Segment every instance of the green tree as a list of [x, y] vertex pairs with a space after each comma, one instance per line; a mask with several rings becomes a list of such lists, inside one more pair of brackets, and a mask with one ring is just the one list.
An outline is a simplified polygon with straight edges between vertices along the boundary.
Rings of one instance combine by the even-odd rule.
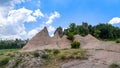
[[97, 38], [99, 38], [99, 36], [101, 32], [101, 31], [96, 29], [94, 32], [94, 36]]

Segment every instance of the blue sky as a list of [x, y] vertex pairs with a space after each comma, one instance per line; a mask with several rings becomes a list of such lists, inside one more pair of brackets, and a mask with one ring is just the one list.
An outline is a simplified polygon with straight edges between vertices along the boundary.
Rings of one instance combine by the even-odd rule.
[[82, 22], [88, 22], [88, 24], [95, 25], [101, 23], [107, 23], [120, 27], [120, 10], [119, 8], [120, 4], [120, 0], [0, 0], [0, 20], [1, 18], [0, 25], [0, 38], [3, 39], [13, 39], [18, 38], [25, 39], [30, 38], [32, 37], [42, 29], [43, 29], [44, 26], [47, 26], [49, 32], [52, 37], [53, 33], [57, 27], [62, 26], [60, 27], [66, 28], [68, 27], [70, 23], [82, 24]]

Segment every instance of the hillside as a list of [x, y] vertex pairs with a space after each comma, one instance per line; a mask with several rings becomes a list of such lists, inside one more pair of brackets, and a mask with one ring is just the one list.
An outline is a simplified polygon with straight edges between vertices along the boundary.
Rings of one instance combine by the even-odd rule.
[[[0, 67], [5, 68], [119, 68], [120, 66], [120, 43], [110, 42], [103, 41], [99, 40], [90, 34], [87, 35], [83, 37], [84, 36], [77, 35], [79, 34], [72, 36], [74, 37], [73, 41], [68, 39], [67, 40], [67, 35], [64, 35], [64, 33], [61, 28], [58, 28], [55, 32], [53, 37], [51, 37], [49, 36], [47, 28], [46, 27], [37, 34], [29, 41], [28, 42], [22, 49], [18, 51], [8, 52], [1, 53], [0, 56], [2, 57], [0, 60]], [[76, 41], [80, 43], [80, 47], [76, 49], [71, 48], [71, 43], [74, 41]]]

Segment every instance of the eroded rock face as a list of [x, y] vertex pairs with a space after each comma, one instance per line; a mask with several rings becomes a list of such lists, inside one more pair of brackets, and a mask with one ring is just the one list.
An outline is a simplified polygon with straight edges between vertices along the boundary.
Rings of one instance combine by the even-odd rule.
[[27, 46], [24, 46], [22, 50], [28, 50], [35, 49], [35, 50], [40, 46], [42, 46], [50, 44], [51, 42], [50, 35], [49, 37], [48, 31], [46, 27], [45, 26], [43, 30], [42, 30], [33, 37], [26, 45]]
[[35, 34], [37, 35], [33, 37], [26, 45], [26, 46], [23, 47], [22, 51], [31, 51], [36, 50], [51, 49], [57, 49], [70, 48], [71, 41], [67, 39], [67, 36], [65, 35], [64, 34], [61, 27], [57, 28], [55, 32], [53, 37], [50, 37], [48, 33], [48, 31], [46, 27], [45, 26], [43, 30], [42, 30], [37, 34]]
[[54, 37], [56, 35], [58, 35], [61, 39], [64, 34], [63, 31], [61, 27], [59, 27], [59, 29], [58, 27], [54, 33]]

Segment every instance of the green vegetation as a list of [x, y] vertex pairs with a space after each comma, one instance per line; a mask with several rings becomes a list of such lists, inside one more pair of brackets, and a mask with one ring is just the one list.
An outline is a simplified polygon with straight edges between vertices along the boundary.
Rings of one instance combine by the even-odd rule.
[[1, 49], [0, 52], [0, 68], [5, 68], [6, 64], [9, 62], [10, 58], [14, 56], [14, 52], [16, 52], [20, 49]]
[[21, 48], [26, 44], [27, 40], [23, 40], [25, 41], [18, 39], [14, 40], [0, 40], [0, 49], [12, 49]]
[[116, 63], [112, 63], [109, 67], [110, 68], [120, 68], [120, 66], [117, 64]]
[[[14, 61], [12, 67], [12, 68], [16, 68], [17, 66], [23, 62], [23, 58], [27, 55], [30, 55], [27, 57], [35, 58], [39, 57], [43, 58], [44, 62], [43, 68], [48, 68], [52, 67], [50, 68], [55, 68], [59, 66], [64, 63], [74, 59], [79, 59], [79, 60], [83, 59], [87, 59], [87, 52], [85, 50], [79, 49], [64, 49], [60, 50], [56, 49], [49, 50], [51, 49], [46, 49], [43, 51], [38, 52], [40, 51], [38, 50], [31, 52], [22, 52], [24, 53], [16, 52], [20, 49], [3, 49], [5, 50], [0, 50], [0, 53], [2, 53], [2, 55], [0, 55], [0, 68], [5, 68], [5, 67], [9, 60], [14, 59]], [[20, 55], [19, 57], [15, 57], [18, 55]], [[11, 55], [14, 55], [12, 58]]]
[[[79, 60], [83, 59], [87, 59], [87, 52], [85, 50], [79, 49], [66, 49], [60, 50], [56, 50], [52, 49], [54, 50], [47, 50], [49, 49], [45, 50], [47, 53], [42, 55], [42, 58], [50, 61], [46, 61], [48, 62], [44, 65], [43, 66], [42, 68], [57, 68], [62, 64], [71, 60], [76, 59], [81, 59]], [[56, 55], [56, 53], [57, 53], [57, 54]]]
[[54, 55], [56, 55], [60, 53], [60, 50], [56, 49], [54, 49], [53, 52]]
[[64, 33], [68, 36], [72, 34], [74, 35], [79, 34], [83, 36], [87, 35], [89, 32], [87, 27], [86, 26], [78, 25], [74, 24], [76, 23], [72, 23], [68, 26], [70, 27], [66, 29], [65, 28]]
[[81, 35], [82, 36], [87, 36], [85, 35], [90, 34], [94, 36], [99, 39], [106, 40], [112, 40], [119, 39], [120, 37], [120, 28], [118, 27], [113, 26], [110, 24], [99, 24], [94, 26], [90, 25], [86, 24], [88, 23], [83, 23], [83, 25], [76, 25], [75, 23], [71, 23], [68, 28], [64, 30], [64, 32], [69, 38], [69, 35], [73, 34], [73, 36], [77, 34]]
[[2, 66], [6, 65], [9, 61], [10, 57], [5, 57], [1, 59], [0, 62], [0, 66]]
[[118, 39], [117, 38], [116, 43], [120, 43], [120, 39]]
[[74, 35], [71, 33], [69, 33], [67, 37], [67, 39], [71, 40], [72, 42], [74, 39]]
[[13, 68], [16, 68], [21, 61], [22, 63], [22, 58], [20, 58], [16, 60], [14, 65]]
[[80, 48], [80, 42], [74, 41], [71, 43], [71, 48]]
[[1, 49], [0, 51], [0, 55], [6, 55], [10, 53], [16, 52], [21, 49]]
[[51, 55], [49, 54], [43, 54], [42, 57], [43, 59], [50, 60], [51, 59]]
[[35, 56], [33, 57], [39, 57], [40, 56], [38, 52], [36, 51], [35, 51], [31, 53]]

